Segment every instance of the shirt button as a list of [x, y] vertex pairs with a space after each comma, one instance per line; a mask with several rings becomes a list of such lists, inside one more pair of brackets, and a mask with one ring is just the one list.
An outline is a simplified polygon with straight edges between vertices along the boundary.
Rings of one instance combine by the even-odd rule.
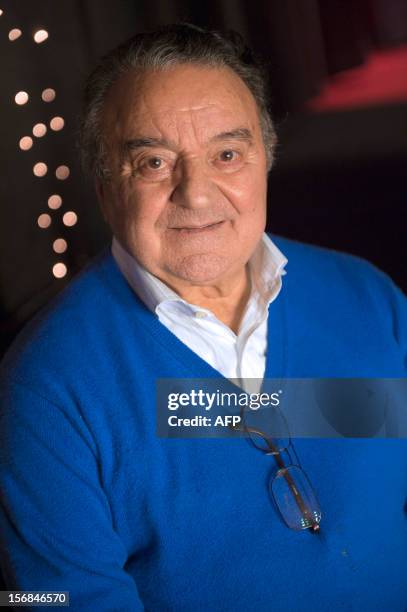
[[196, 311], [195, 314], [195, 318], [202, 319], [206, 318], [207, 317], [207, 313], [203, 311]]

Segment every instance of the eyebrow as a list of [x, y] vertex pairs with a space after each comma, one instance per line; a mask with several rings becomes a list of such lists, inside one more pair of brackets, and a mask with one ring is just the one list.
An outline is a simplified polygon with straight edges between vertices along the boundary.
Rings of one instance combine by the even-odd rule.
[[167, 148], [171, 148], [170, 142], [164, 139], [148, 137], [142, 137], [138, 138], [134, 138], [129, 140], [125, 142], [125, 149], [130, 150], [134, 150], [139, 148], [152, 147], [157, 147], [162, 146]]
[[210, 139], [211, 142], [218, 141], [227, 140], [231, 139], [251, 142], [253, 141], [253, 137], [252, 133], [249, 129], [245, 128], [238, 128], [230, 131], [226, 131], [216, 135]]
[[[171, 149], [174, 148], [173, 144], [169, 141], [165, 139], [150, 137], [137, 137], [126, 141], [125, 146], [125, 150], [135, 150], [141, 148], [147, 148], [162, 147]], [[253, 136], [251, 131], [246, 128], [237, 128], [232, 130], [219, 133], [212, 137], [208, 142], [218, 142], [224, 140], [235, 140], [246, 141], [250, 143], [253, 141]]]

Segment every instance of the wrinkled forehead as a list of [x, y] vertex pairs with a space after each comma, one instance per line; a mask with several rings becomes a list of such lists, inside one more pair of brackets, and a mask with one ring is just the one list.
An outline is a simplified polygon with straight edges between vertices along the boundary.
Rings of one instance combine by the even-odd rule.
[[219, 131], [232, 130], [243, 127], [251, 131], [255, 137], [260, 137], [259, 119], [257, 106], [253, 96], [243, 81], [230, 68], [215, 68], [187, 64], [156, 71], [149, 71], [138, 75], [133, 72], [126, 73], [113, 85], [108, 94], [102, 116], [102, 127], [105, 137], [112, 145], [114, 141], [141, 135], [162, 136], [174, 138], [193, 133], [198, 140], [213, 136]]

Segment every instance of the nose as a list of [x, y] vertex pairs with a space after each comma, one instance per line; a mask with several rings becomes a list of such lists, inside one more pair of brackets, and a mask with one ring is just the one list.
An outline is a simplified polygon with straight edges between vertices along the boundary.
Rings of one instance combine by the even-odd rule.
[[181, 164], [177, 174], [175, 186], [171, 196], [171, 201], [180, 206], [190, 209], [201, 209], [209, 207], [213, 204], [216, 188], [212, 181], [208, 171], [200, 160], [195, 159], [186, 161]]

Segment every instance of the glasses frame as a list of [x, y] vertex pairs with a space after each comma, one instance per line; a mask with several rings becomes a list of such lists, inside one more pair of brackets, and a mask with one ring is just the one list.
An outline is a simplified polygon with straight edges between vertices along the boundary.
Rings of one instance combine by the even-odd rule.
[[[286, 526], [296, 531], [308, 530], [314, 534], [320, 533], [320, 519], [316, 520], [312, 512], [304, 501], [291, 475], [288, 471], [288, 467], [296, 467], [301, 470], [318, 504], [320, 515], [321, 514], [319, 501], [309, 478], [302, 466], [295, 450], [287, 424], [288, 442], [287, 446], [284, 450], [279, 450], [273, 439], [262, 431], [256, 428], [247, 425], [244, 418], [245, 412], [244, 407], [241, 412], [241, 425], [235, 425], [234, 429], [243, 431], [247, 434], [252, 445], [259, 451], [266, 455], [272, 455], [278, 468], [276, 473], [274, 473], [270, 481], [270, 488], [274, 503], [279, 513], [281, 518]], [[272, 487], [274, 480], [280, 475], [285, 478], [289, 489], [303, 517], [304, 521], [311, 523], [297, 530], [288, 524], [284, 517], [276, 500]], [[254, 442], [250, 434], [255, 434], [261, 437], [266, 443], [269, 450], [260, 448]], [[291, 463], [286, 464], [281, 454], [286, 451], [290, 459]], [[298, 463], [294, 463], [290, 453], [290, 448], [297, 462]]]

